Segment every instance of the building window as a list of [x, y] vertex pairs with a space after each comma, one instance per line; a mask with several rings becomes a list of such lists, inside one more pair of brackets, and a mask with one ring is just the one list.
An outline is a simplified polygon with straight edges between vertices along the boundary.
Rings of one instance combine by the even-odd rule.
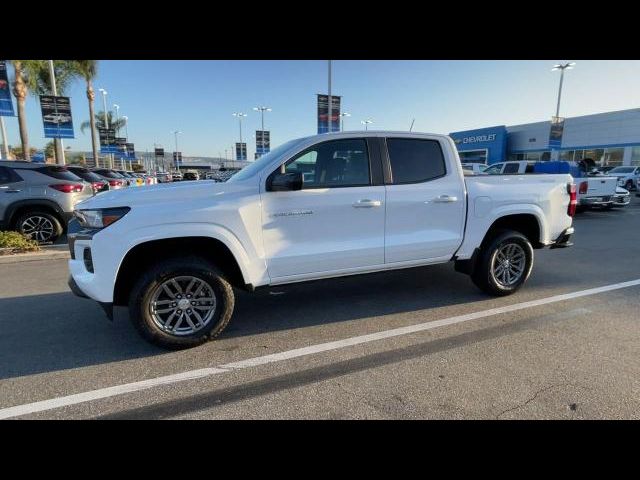
[[636, 165], [640, 166], [640, 146], [635, 146], [637, 147], [632, 147], [631, 161], [631, 165]]
[[478, 150], [460, 151], [459, 156], [462, 163], [474, 163], [485, 164], [487, 163], [488, 151], [487, 149]]
[[624, 148], [609, 148], [605, 149], [603, 157], [603, 165], [616, 166], [622, 165], [623, 162]]
[[575, 159], [574, 158], [575, 151], [571, 150], [564, 150], [560, 152], [560, 160], [563, 161], [571, 162]]

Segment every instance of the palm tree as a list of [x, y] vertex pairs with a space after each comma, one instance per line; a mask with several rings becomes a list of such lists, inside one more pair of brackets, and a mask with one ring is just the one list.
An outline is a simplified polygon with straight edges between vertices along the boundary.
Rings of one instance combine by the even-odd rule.
[[[89, 115], [90, 117], [89, 124], [91, 131], [92, 149], [94, 161], [97, 162], [98, 154], [98, 146], [96, 124], [96, 118], [94, 110], [94, 105], [95, 93], [92, 84], [97, 75], [98, 60], [79, 60], [74, 62], [77, 73], [86, 81], [86, 93], [89, 105]], [[84, 132], [84, 129], [81, 125], [81, 131]]]
[[[104, 121], [104, 111], [101, 111], [94, 114], [93, 122], [89, 120], [82, 123], [80, 129], [82, 133], [94, 123], [96, 129], [107, 128]], [[117, 131], [123, 128], [125, 124], [126, 120], [122, 118], [115, 119], [115, 114], [111, 111], [107, 111], [107, 117], [108, 127]]]
[[17, 102], [17, 112], [19, 127], [22, 148], [21, 149], [23, 160], [30, 161], [30, 152], [26, 118], [25, 105], [26, 99], [28, 92], [28, 73], [36, 66], [32, 65], [42, 61], [32, 60], [12, 60], [11, 62], [14, 68], [14, 73], [13, 92]]

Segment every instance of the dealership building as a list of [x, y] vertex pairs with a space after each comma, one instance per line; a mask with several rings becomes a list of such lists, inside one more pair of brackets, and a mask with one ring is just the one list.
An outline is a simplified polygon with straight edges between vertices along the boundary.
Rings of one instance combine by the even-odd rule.
[[489, 164], [509, 160], [545, 161], [557, 158], [561, 160], [576, 161], [586, 158], [592, 158], [598, 166], [611, 165], [640, 165], [640, 109], [625, 110], [575, 117], [565, 119], [559, 148], [554, 147], [558, 152], [553, 154], [549, 145], [551, 121], [547, 121], [511, 126], [497, 126], [450, 133], [456, 144], [462, 162], [485, 163]]

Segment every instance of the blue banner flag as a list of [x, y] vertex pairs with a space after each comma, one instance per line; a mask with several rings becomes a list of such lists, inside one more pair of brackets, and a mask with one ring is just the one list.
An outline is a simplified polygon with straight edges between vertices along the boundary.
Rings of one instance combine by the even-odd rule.
[[40, 95], [40, 101], [44, 127], [44, 134], [45, 138], [75, 138], [74, 134], [71, 111], [70, 101], [69, 97], [44, 95]]
[[11, 95], [10, 86], [8, 78], [6, 65], [6, 61], [2, 60], [0, 62], [0, 116], [15, 116], [14, 112], [12, 100]]

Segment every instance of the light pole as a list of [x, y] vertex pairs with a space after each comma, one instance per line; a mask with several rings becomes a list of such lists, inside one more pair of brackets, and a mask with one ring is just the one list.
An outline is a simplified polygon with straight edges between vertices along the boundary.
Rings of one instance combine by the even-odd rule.
[[125, 128], [125, 136], [127, 139], [128, 141], [128, 116], [124, 116], [123, 114], [123, 117], [122, 117], [125, 122], [124, 124]]
[[373, 121], [368, 119], [366, 120], [361, 121], [361, 124], [365, 125], [365, 130], [368, 130], [368, 125], [372, 123], [373, 123]]
[[116, 115], [116, 120], [115, 124], [116, 128], [116, 135], [119, 135], [119, 110], [120, 106], [116, 104], [113, 105]]
[[[65, 161], [64, 148], [63, 143], [61, 138], [54, 138], [54, 142], [55, 146], [57, 163], [61, 165], [65, 165]], [[57, 96], [57, 90], [55, 74], [54, 64], [53, 60], [49, 60], [48, 63], [49, 67], [49, 71], [51, 86], [51, 92], [53, 96]]]
[[175, 157], [177, 168], [178, 173], [180, 173], [180, 164], [178, 160], [178, 134], [184, 133], [180, 131], [171, 131], [174, 135], [175, 141], [175, 153], [176, 159]]
[[236, 112], [231, 115], [235, 116], [239, 119], [239, 123], [240, 143], [240, 152], [242, 155], [242, 118], [247, 116], [247, 114], [239, 112]]
[[[102, 94], [103, 98], [103, 115], [104, 127], [105, 129], [109, 129], [109, 123], [108, 119], [107, 108], [106, 97], [108, 93], [104, 88], [100, 88], [99, 91]], [[110, 154], [108, 155], [109, 161], [109, 168], [113, 168], [113, 164], [111, 160], [111, 156]], [[98, 161], [96, 158], [96, 165], [98, 165]]]
[[[556, 112], [555, 117], [555, 121], [558, 122], [559, 120], [560, 105], [563, 82], [564, 72], [565, 70], [572, 69], [576, 62], [569, 62], [564, 64], [557, 64], [553, 67], [551, 71], [555, 71], [559, 70], [561, 71], [558, 94]], [[558, 160], [559, 150], [555, 149], [552, 152], [553, 160]]]
[[341, 131], [344, 131], [344, 117], [349, 117], [352, 115], [349, 113], [345, 112], [340, 114], [341, 120]]
[[265, 153], [264, 150], [264, 112], [266, 111], [271, 113], [272, 109], [268, 107], [262, 106], [258, 107], [254, 107], [253, 110], [256, 111], [260, 111], [261, 113], [261, 126], [262, 136], [261, 147], [262, 151], [261, 155]]
[[561, 96], [563, 82], [564, 70], [572, 69], [576, 62], [571, 62], [563, 64], [558, 64], [553, 67], [551, 71], [555, 71], [560, 70], [561, 72], [558, 94], [556, 113], [556, 118], [559, 117], [560, 106]]
[[4, 120], [4, 116], [0, 116], [0, 129], [2, 134], [3, 148], [3, 155], [5, 160], [9, 160], [9, 148], [7, 138], [6, 130]]
[[328, 113], [327, 120], [328, 124], [327, 128], [327, 132], [330, 133], [332, 132], [332, 94], [331, 90], [332, 82], [332, 61], [328, 59]]

